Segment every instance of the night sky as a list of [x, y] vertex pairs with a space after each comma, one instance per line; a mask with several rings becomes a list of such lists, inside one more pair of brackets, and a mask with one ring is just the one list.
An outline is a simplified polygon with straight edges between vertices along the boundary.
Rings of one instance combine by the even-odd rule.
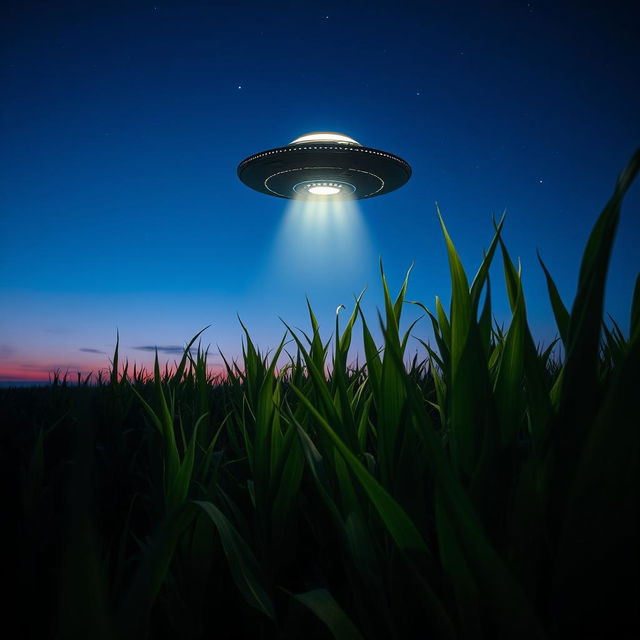
[[[448, 263], [434, 203], [438, 203], [470, 278], [492, 237], [492, 218], [507, 210], [504, 236], [513, 258], [521, 260], [530, 326], [536, 339], [546, 343], [557, 335], [536, 250], [540, 251], [567, 305], [573, 301], [581, 254], [594, 221], [612, 191], [615, 180], [640, 141], [640, 51], [636, 3], [596, 2], [188, 2], [18, 2], [3, 11], [0, 203], [0, 380], [46, 380], [51, 370], [94, 372], [108, 365], [119, 329], [122, 352], [132, 361], [149, 364], [157, 345], [161, 360], [174, 360], [180, 347], [207, 324], [202, 345], [211, 345], [211, 364], [220, 363], [217, 346], [232, 359], [241, 353], [239, 315], [262, 350], [275, 347], [285, 330], [280, 318], [307, 330], [305, 295], [309, 296], [326, 338], [332, 333], [335, 309], [366, 287], [364, 310], [373, 326], [382, 303], [378, 263], [380, 255], [394, 291], [414, 261], [408, 296], [433, 308], [436, 294], [448, 305], [450, 286]], [[348, 220], [299, 229], [287, 201], [255, 193], [237, 180], [236, 165], [250, 153], [285, 145], [305, 132], [337, 131], [406, 159], [414, 167], [410, 183], [394, 193], [360, 202]], [[640, 266], [640, 188], [635, 184], [625, 200], [610, 270], [606, 308], [626, 331], [634, 281]], [[491, 273], [497, 321], [509, 320], [499, 257]], [[413, 334], [429, 339], [429, 323], [422, 319]], [[407, 307], [406, 323], [420, 315], [417, 307]]]

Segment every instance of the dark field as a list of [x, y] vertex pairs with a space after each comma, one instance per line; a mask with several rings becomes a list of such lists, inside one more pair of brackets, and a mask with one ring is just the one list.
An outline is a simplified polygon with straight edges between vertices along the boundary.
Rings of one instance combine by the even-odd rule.
[[[425, 361], [405, 362], [406, 334], [399, 329], [407, 281], [394, 300], [385, 289], [382, 345], [375, 345], [368, 329], [378, 318], [365, 319], [357, 303], [344, 328], [337, 325], [332, 340], [321, 339], [311, 307], [309, 335], [289, 329], [276, 353], [261, 354], [246, 331], [243, 361], [228, 364], [224, 380], [207, 376], [206, 354], [186, 352], [177, 368], [148, 374], [123, 367], [116, 348], [111, 375], [97, 384], [69, 384], [57, 377], [48, 387], [0, 389], [1, 459], [5, 539], [3, 576], [9, 593], [5, 629], [15, 613], [19, 637], [50, 638], [501, 638], [638, 637], [640, 460], [640, 279], [635, 283], [628, 336], [602, 312], [606, 274], [623, 196], [640, 166], [637, 152], [596, 223], [583, 256], [577, 294], [569, 310], [560, 299], [549, 273], [546, 278], [564, 358], [552, 357], [554, 345], [537, 348], [529, 329], [520, 277], [499, 237], [502, 223], [471, 285], [443, 225], [451, 269], [452, 301], [448, 314], [440, 304], [429, 316], [436, 338]], [[500, 252], [513, 317], [507, 330], [493, 323], [487, 267]], [[357, 370], [346, 365], [353, 330], [363, 331], [366, 362]], [[276, 360], [289, 353], [289, 364], [276, 370]]]

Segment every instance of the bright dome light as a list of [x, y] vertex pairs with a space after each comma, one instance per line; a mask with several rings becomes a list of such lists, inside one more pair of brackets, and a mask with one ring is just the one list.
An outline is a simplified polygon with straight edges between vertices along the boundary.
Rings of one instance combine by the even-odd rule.
[[339, 193], [340, 189], [335, 187], [325, 186], [313, 186], [308, 189], [308, 192], [314, 195], [333, 195]]
[[362, 145], [352, 138], [342, 134], [330, 132], [317, 132], [304, 135], [294, 140], [288, 144], [293, 145], [316, 142], [328, 142], [348, 145], [348, 144], [360, 146]]

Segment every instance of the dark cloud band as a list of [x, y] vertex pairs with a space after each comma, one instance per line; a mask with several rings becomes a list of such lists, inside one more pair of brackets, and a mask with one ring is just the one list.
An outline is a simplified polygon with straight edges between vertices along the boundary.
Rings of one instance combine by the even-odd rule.
[[136, 346], [132, 347], [133, 349], [148, 352], [155, 352], [156, 350], [161, 353], [170, 354], [183, 354], [185, 350], [185, 347], [173, 345], [148, 345], [146, 346]]

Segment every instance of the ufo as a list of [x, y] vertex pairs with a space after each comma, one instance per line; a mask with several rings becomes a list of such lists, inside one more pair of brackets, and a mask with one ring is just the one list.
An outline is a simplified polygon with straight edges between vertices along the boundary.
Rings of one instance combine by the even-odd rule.
[[237, 170], [240, 180], [249, 187], [262, 193], [282, 198], [337, 199], [364, 199], [389, 193], [403, 186], [410, 178], [412, 171], [408, 163], [396, 155], [362, 145], [351, 137], [336, 132], [313, 132], [297, 138], [286, 146], [263, 151], [249, 156], [240, 163]]

